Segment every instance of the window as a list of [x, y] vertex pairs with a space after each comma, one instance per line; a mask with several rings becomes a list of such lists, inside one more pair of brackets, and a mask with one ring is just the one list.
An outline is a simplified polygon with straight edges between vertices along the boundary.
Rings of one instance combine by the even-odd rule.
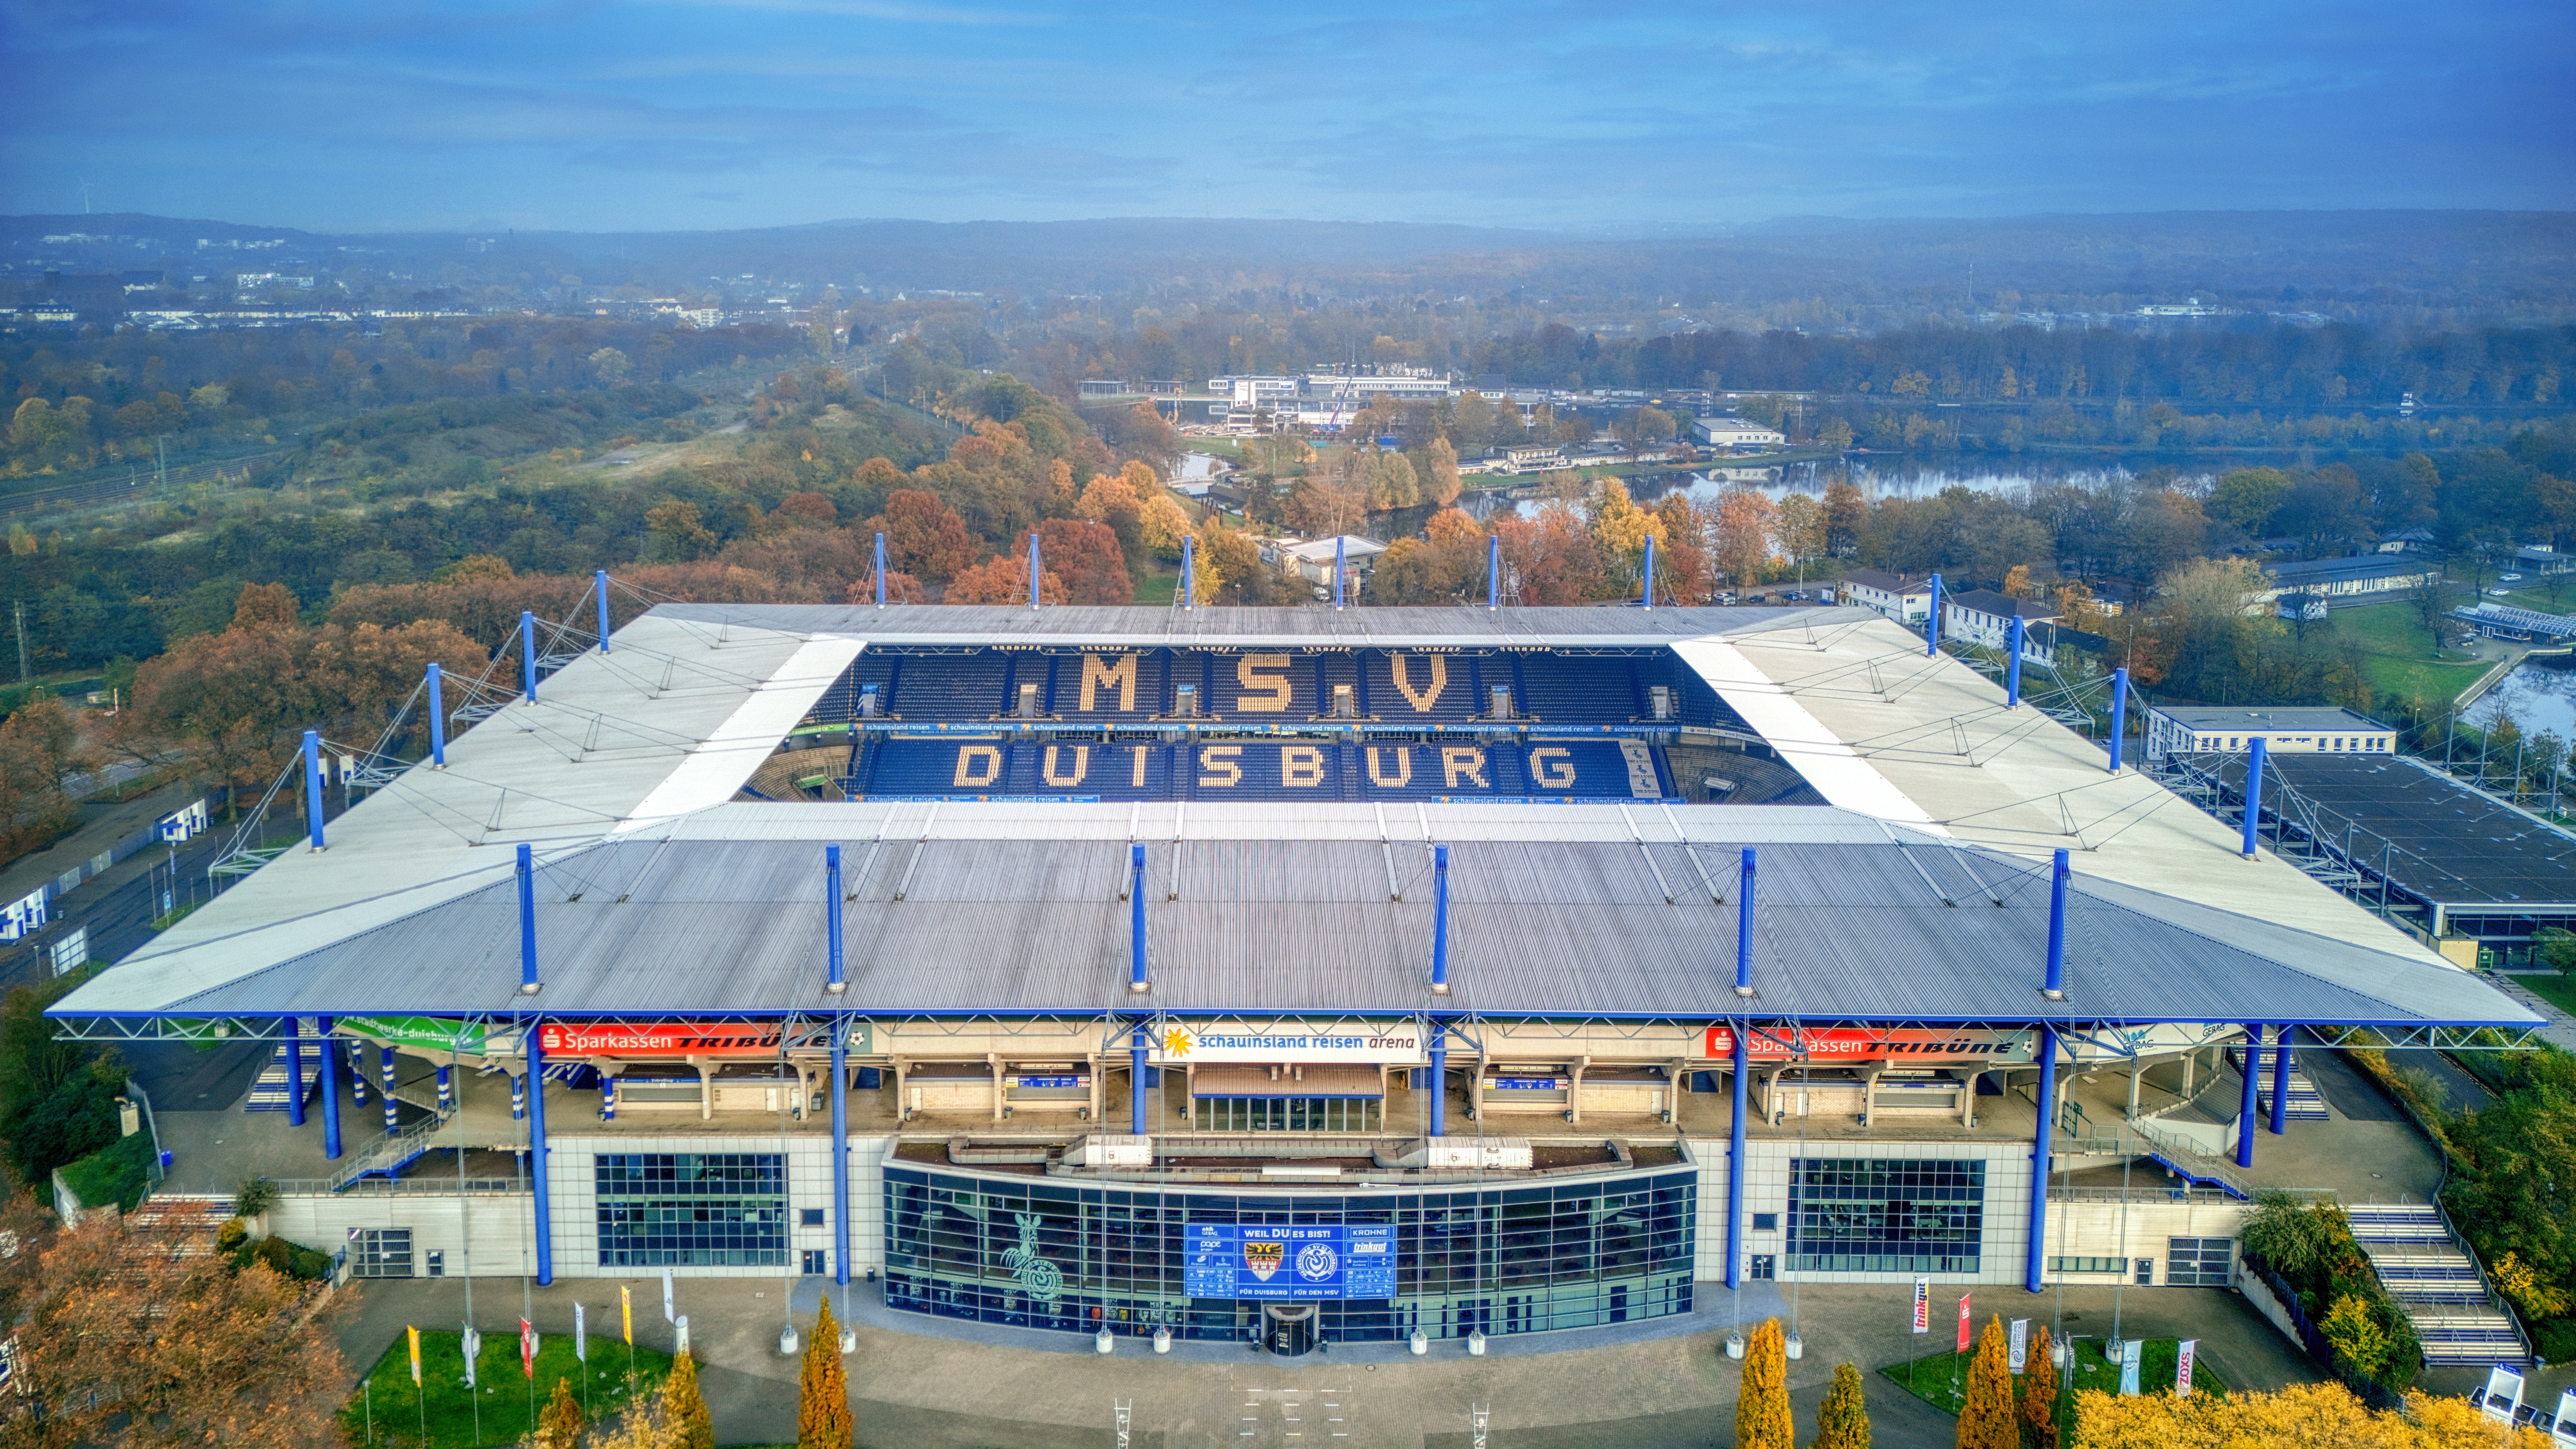
[[1080, 1186], [1062, 1180], [918, 1168], [896, 1161], [885, 1173], [887, 1303], [896, 1309], [1012, 1326], [1136, 1336], [1166, 1324], [1185, 1339], [1242, 1343], [1261, 1326], [1259, 1301], [1189, 1296], [1189, 1231], [1207, 1225], [1375, 1226], [1392, 1229], [1392, 1292], [1385, 1297], [1317, 1299], [1319, 1329], [1325, 1340], [1396, 1342], [1419, 1327], [1428, 1337], [1458, 1339], [1473, 1331], [1546, 1331], [1662, 1317], [1692, 1311], [1696, 1170], [1665, 1168], [1578, 1184], [1499, 1182], [1351, 1192], [1246, 1185], [1240, 1192], [1145, 1183]]
[[600, 1154], [595, 1157], [599, 1261], [603, 1267], [756, 1266], [783, 1268], [788, 1262], [785, 1158], [780, 1154]]
[[1899, 1273], [1975, 1273], [1980, 1262], [1985, 1163], [1981, 1160], [1794, 1159], [1792, 1163], [1789, 1214], [1789, 1266], [1800, 1271]]
[[809, 1227], [826, 1226], [826, 1210], [816, 1207], [800, 1208], [800, 1226]]
[[1754, 1231], [1777, 1231], [1779, 1224], [1779, 1213], [1754, 1213], [1752, 1217], [1752, 1227]]
[[2080, 1274], [2119, 1274], [2127, 1270], [2127, 1260], [2119, 1257], [2097, 1256], [2053, 1256], [2048, 1259], [2049, 1271], [2053, 1273]]
[[2232, 1282], [2232, 1239], [2220, 1238], [2168, 1238], [2166, 1283], [2171, 1286], [2229, 1286]]
[[348, 1257], [352, 1276], [366, 1278], [408, 1278], [414, 1275], [412, 1230], [408, 1228], [383, 1228], [379, 1229], [351, 1229], [348, 1240]]
[[1364, 1133], [1375, 1131], [1380, 1103], [1370, 1099], [1287, 1097], [1205, 1097], [1194, 1100], [1193, 1113], [1202, 1130], [1214, 1132], [1243, 1131], [1302, 1131]]
[[829, 1273], [828, 1256], [827, 1250], [811, 1249], [802, 1251], [800, 1272], [811, 1277]]

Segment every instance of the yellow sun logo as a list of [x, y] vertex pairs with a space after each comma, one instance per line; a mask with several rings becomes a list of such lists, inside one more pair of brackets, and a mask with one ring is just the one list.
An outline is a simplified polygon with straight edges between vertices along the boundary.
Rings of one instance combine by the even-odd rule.
[[1194, 1044], [1194, 1039], [1187, 1029], [1175, 1026], [1167, 1029], [1163, 1037], [1162, 1048], [1165, 1055], [1174, 1057], [1185, 1056]]

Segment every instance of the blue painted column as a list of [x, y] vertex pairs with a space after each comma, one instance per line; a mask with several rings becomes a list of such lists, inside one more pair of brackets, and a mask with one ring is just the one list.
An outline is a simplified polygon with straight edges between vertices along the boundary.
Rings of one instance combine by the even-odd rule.
[[2116, 669], [2113, 675], [2109, 772], [2118, 774], [2123, 767], [2123, 756], [2125, 725], [2125, 710], [2129, 693], [2129, 675], [2126, 667]]
[[610, 637], [609, 576], [605, 569], [596, 571], [597, 606], [599, 650], [602, 654], [611, 653]]
[[305, 1123], [303, 1057], [299, 1018], [283, 1017], [288, 1074], [289, 1116], [290, 1125], [301, 1128]]
[[887, 602], [887, 595], [885, 547], [885, 535], [881, 532], [875, 534], [874, 553], [875, 577], [875, 602], [877, 607], [884, 608]]
[[1146, 1135], [1150, 1133], [1148, 1084], [1149, 1070], [1147, 1058], [1151, 1040], [1151, 1032], [1148, 1018], [1138, 1018], [1134, 1025], [1131, 1040], [1131, 1132], [1135, 1135]]
[[1445, 843], [1435, 844], [1434, 932], [1431, 991], [1438, 996], [1450, 994], [1448, 980], [1448, 888], [1449, 846]]
[[398, 1101], [394, 1094], [396, 1082], [396, 1053], [393, 1047], [384, 1045], [380, 1048], [383, 1091], [383, 1107], [386, 1131], [389, 1137], [397, 1135], [399, 1130]]
[[2262, 841], [2262, 735], [2254, 735], [2254, 749], [2246, 757], [2246, 837], [2244, 841], [2244, 853], [2250, 862]]
[[2010, 620], [2009, 635], [2009, 654], [2006, 680], [2008, 709], [2017, 708], [2019, 703], [2021, 670], [2025, 635], [2025, 621], [2017, 614]]
[[348, 1062], [353, 1100], [357, 1106], [364, 1107], [367, 1099], [367, 1064], [364, 1043], [352, 1039], [348, 1044]]
[[436, 1102], [438, 1111], [442, 1116], [454, 1110], [454, 1094], [451, 1065], [439, 1065], [436, 1070]]
[[1744, 1201], [1750, 1027], [1748, 1018], [1733, 1021], [1733, 1108], [1728, 1165], [1728, 1209], [1726, 1283], [1730, 1289], [1741, 1287], [1743, 1261]]
[[1345, 607], [1345, 568], [1346, 564], [1344, 535], [1337, 534], [1334, 570], [1334, 589], [1333, 604], [1336, 609]]
[[1644, 608], [1651, 610], [1654, 606], [1655, 539], [1650, 533], [1645, 540], [1643, 560], [1643, 586], [1642, 603]]
[[543, 1054], [541, 1022], [529, 1019], [524, 1036], [528, 1101], [528, 1115], [530, 1142], [530, 1174], [534, 1189], [533, 1203], [537, 1270], [536, 1282], [541, 1286], [551, 1285], [553, 1276], [548, 1155], [543, 1097]]
[[1488, 566], [1488, 609], [1498, 609], [1500, 580], [1499, 535], [1489, 535]]
[[511, 1101], [511, 1115], [513, 1120], [524, 1120], [526, 1116], [526, 1079], [524, 1075], [514, 1075], [511, 1079], [512, 1094]]
[[537, 702], [537, 665], [534, 641], [534, 624], [532, 612], [523, 611], [520, 620], [520, 640], [522, 645], [524, 698], [526, 703], [532, 705]]
[[442, 670], [439, 663], [432, 661], [427, 665], [427, 694], [431, 736], [432, 767], [438, 769], [445, 769], [446, 720], [443, 705]]
[[1146, 849], [1142, 843], [1132, 843], [1130, 856], [1131, 872], [1130, 890], [1131, 968], [1130, 993], [1141, 994], [1149, 991], [1145, 886]]
[[830, 843], [825, 848], [826, 866], [827, 994], [840, 995], [846, 990], [843, 915], [842, 917], [841, 856], [839, 843]]
[[326, 1159], [336, 1161], [341, 1155], [341, 1128], [339, 1104], [337, 1061], [331, 1048], [332, 1017], [318, 1018], [318, 1046], [320, 1089], [323, 1106], [323, 1142]]
[[324, 793], [317, 731], [308, 730], [303, 733], [302, 753], [304, 760], [310, 850], [320, 852], [326, 848], [324, 826]]
[[1195, 601], [1194, 584], [1194, 535], [1184, 534], [1181, 576], [1181, 602], [1184, 609], [1194, 608]]
[[1041, 561], [1041, 542], [1034, 530], [1029, 537], [1029, 587], [1030, 607], [1034, 610], [1040, 607], [1042, 570]]
[[1926, 657], [1932, 657], [1938, 654], [1943, 589], [1941, 575], [1935, 573], [1929, 576], [1929, 612], [1927, 618], [1927, 636]]
[[2047, 999], [2057, 1001], [2064, 1000], [2064, 951], [2066, 928], [2067, 895], [2070, 875], [2070, 857], [2067, 849], [2055, 850], [2052, 865], [2051, 910], [2043, 992]]
[[836, 1283], [846, 1286], [849, 1282], [852, 1249], [849, 1133], [847, 1119], [847, 1018], [835, 1017], [831, 1038], [831, 1120], [833, 1163], [835, 1248], [834, 1263]]
[[2235, 1162], [2241, 1168], [2250, 1168], [2254, 1161], [2254, 1142], [2257, 1112], [2257, 1089], [2260, 1049], [2263, 1038], [2263, 1026], [2259, 1023], [2249, 1023], [2246, 1028], [2239, 1126], [2239, 1140]]
[[539, 989], [533, 885], [532, 847], [523, 843], [517, 846], [515, 862], [519, 917], [522, 979], [521, 994], [534, 995]]
[[2047, 1210], [2047, 1179], [2050, 1168], [2058, 1046], [2058, 1039], [2054, 1027], [2043, 1025], [2039, 1031], [2040, 1073], [2036, 1103], [2038, 1119], [2033, 1141], [2025, 1280], [2026, 1291], [2037, 1293], [2043, 1291]]
[[2272, 1060], [2273, 1083], [2267, 1129], [2276, 1136], [2285, 1133], [2286, 1099], [2292, 1067], [2292, 1044], [2296, 1030], [2295, 1025], [2277, 1025]]
[[1429, 1041], [1429, 1097], [1426, 1135], [1435, 1138], [1445, 1135], [1445, 1096], [1446, 1026], [1442, 1017], [1428, 1017]]

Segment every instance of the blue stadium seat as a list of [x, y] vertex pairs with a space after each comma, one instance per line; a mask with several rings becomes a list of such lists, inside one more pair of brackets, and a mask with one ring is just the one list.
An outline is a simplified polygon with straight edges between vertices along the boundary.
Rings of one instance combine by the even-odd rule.
[[894, 678], [891, 714], [906, 721], [985, 720], [1005, 713], [1011, 658], [990, 654], [965, 655], [915, 655], [903, 657], [899, 674]]

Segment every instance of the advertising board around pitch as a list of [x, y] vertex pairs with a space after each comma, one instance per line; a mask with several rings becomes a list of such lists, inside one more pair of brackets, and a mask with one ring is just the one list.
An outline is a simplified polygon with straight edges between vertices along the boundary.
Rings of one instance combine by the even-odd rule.
[[1392, 1299], [1396, 1288], [1395, 1229], [1390, 1225], [1267, 1225], [1192, 1222], [1185, 1225], [1184, 1287], [1191, 1298], [1266, 1300]]

